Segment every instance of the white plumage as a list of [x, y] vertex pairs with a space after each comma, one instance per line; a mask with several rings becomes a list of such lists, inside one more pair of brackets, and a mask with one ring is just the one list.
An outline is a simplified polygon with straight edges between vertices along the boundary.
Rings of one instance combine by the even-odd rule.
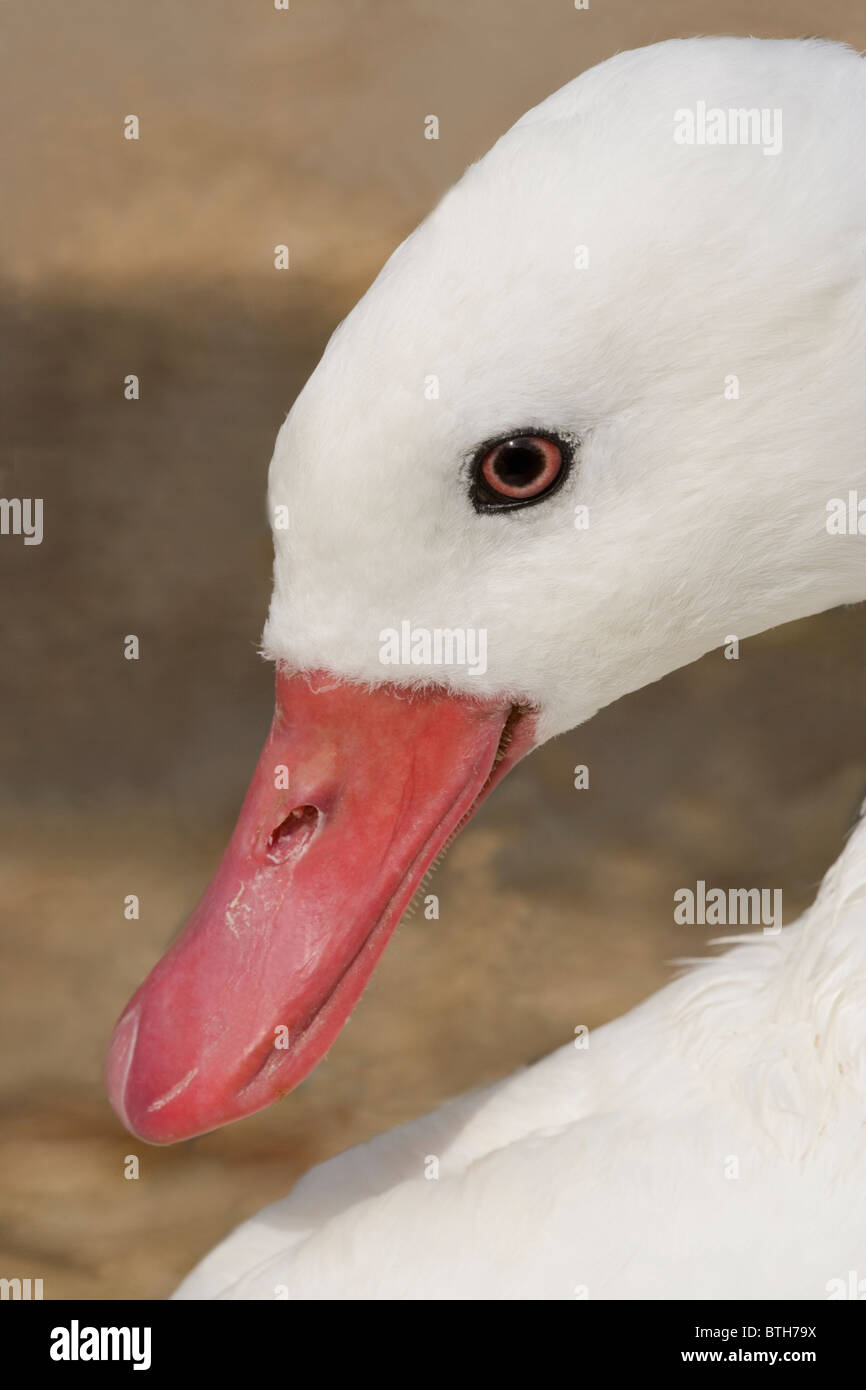
[[[282, 429], [271, 469], [270, 502], [290, 505], [291, 528], [275, 533], [277, 574], [264, 648], [277, 660], [363, 682], [382, 682], [375, 635], [403, 618], [487, 629], [490, 657], [483, 677], [441, 667], [421, 673], [460, 692], [508, 693], [537, 703], [541, 739], [578, 724], [606, 703], [725, 642], [866, 595], [866, 538], [827, 533], [827, 502], [856, 490], [866, 499], [866, 279], [866, 75], [858, 54], [819, 41], [678, 40], [619, 56], [584, 75], [520, 120], [405, 243], [337, 334]], [[181, 1286], [178, 1298], [827, 1298], [852, 1269], [866, 1278], [866, 824], [860, 822], [805, 917], [776, 936], [758, 933], [684, 975], [626, 1016], [520, 1073], [326, 1163], [217, 1247]], [[530, 424], [570, 431], [581, 441], [576, 475], [551, 503], [505, 518], [472, 516], [454, 477], [476, 441]], [[676, 112], [697, 106], [780, 110], [783, 147], [680, 145], [672, 138]], [[589, 529], [573, 528], [575, 506], [588, 507]]]

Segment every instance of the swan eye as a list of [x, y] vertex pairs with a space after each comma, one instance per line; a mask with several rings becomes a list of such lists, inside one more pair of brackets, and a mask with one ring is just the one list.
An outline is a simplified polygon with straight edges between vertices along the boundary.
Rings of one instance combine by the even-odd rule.
[[525, 432], [483, 445], [476, 453], [473, 470], [472, 500], [477, 510], [486, 512], [518, 507], [540, 501], [556, 489], [566, 476], [571, 458], [571, 450], [563, 441], [552, 435]]

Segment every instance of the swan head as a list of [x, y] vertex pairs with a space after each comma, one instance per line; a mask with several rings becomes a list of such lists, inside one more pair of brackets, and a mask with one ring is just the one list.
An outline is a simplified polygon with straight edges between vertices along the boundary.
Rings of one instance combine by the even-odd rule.
[[[859, 543], [826, 534], [827, 499], [862, 480], [864, 281], [860, 270], [866, 194], [851, 189], [852, 169], [864, 165], [846, 104], [863, 100], [863, 59], [833, 43], [721, 39], [674, 41], [620, 56], [586, 74], [523, 118], [451, 191], [397, 252], [334, 337], [279, 434], [270, 475], [270, 511], [288, 526], [275, 531], [275, 588], [263, 644], [269, 656], [299, 668], [323, 667], [364, 682], [432, 680], [467, 694], [506, 692], [538, 706], [540, 738], [572, 727], [612, 700], [725, 642], [864, 594]], [[530, 505], [479, 512], [472, 503], [472, 465], [486, 441], [541, 433], [567, 440], [574, 456], [563, 484]], [[381, 635], [406, 621], [418, 629], [457, 628], [486, 633], [486, 669], [440, 663], [384, 664]], [[777, 111], [780, 146], [677, 144], [675, 112], [706, 106]]]
[[[859, 134], [866, 104], [862, 59], [823, 41], [679, 40], [621, 55], [579, 78], [519, 121], [402, 244], [335, 335], [279, 433], [269, 478], [276, 579], [262, 647], [278, 666], [276, 721], [223, 864], [185, 932], [138, 993], [119, 1023], [108, 1072], [115, 1105], [133, 1130], [157, 1142], [187, 1136], [258, 1108], [297, 1084], [335, 1037], [429, 861], [510, 766], [534, 745], [590, 717], [599, 707], [720, 645], [812, 611], [866, 597], [861, 538], [828, 533], [827, 501], [863, 485], [866, 182]], [[767, 111], [766, 141], [711, 143], [678, 138], [702, 104], [713, 111]]]

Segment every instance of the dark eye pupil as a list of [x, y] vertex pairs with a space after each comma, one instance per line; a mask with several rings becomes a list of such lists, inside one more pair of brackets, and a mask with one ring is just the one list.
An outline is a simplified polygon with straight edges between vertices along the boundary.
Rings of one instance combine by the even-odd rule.
[[477, 511], [502, 510], [525, 506], [549, 496], [567, 477], [572, 455], [571, 445], [554, 434], [526, 430], [479, 446], [474, 459], [471, 499]]
[[503, 445], [495, 461], [493, 471], [504, 486], [517, 488], [528, 487], [539, 478], [545, 467], [545, 459], [541, 450], [529, 441], [516, 440]]

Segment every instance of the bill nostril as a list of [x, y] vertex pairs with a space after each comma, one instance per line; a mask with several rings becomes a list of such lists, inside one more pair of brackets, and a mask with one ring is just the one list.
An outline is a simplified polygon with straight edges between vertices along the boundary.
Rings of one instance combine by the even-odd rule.
[[302, 805], [292, 809], [284, 819], [271, 833], [268, 839], [266, 849], [266, 858], [273, 863], [282, 863], [300, 853], [309, 841], [316, 827], [319, 817], [319, 810], [313, 805]]

